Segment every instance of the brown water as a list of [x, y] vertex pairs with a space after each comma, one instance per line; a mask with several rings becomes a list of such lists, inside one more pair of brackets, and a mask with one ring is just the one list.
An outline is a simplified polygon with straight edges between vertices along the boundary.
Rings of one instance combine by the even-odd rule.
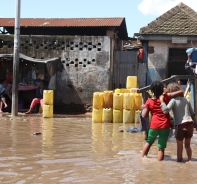
[[[164, 162], [159, 162], [156, 160], [157, 156], [157, 147], [155, 143], [151, 149], [149, 158], [142, 159], [139, 154], [144, 142], [142, 133], [135, 133], [119, 132], [119, 128], [122, 124], [91, 124], [91, 118], [82, 117], [84, 118], [76, 117], [58, 116], [55, 118], [43, 118], [38, 115], [25, 116], [21, 115], [13, 119], [7, 114], [0, 116], [0, 128], [1, 132], [0, 137], [0, 179], [1, 183], [10, 183], [23, 184], [27, 183], [34, 184], [45, 183], [49, 184], [62, 183], [76, 183], [101, 184], [105, 183], [110, 184], [118, 183], [131, 184], [174, 184], [178, 183], [183, 184], [196, 184], [197, 156], [196, 137], [192, 140], [192, 145], [194, 161], [191, 163], [176, 163], [176, 144], [173, 139], [169, 141]], [[41, 132], [41, 135], [33, 135], [34, 132]], [[126, 131], [131, 125], [127, 125], [124, 127]], [[184, 151], [184, 157], [186, 161], [186, 156]]]

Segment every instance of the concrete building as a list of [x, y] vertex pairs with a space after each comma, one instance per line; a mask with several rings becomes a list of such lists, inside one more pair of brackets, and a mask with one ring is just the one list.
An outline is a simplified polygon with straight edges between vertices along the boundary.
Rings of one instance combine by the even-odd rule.
[[[71, 112], [84, 112], [88, 110], [92, 103], [93, 92], [111, 89], [116, 85], [114, 74], [114, 51], [121, 51], [123, 46], [123, 41], [128, 39], [125, 18], [96, 18], [46, 19], [21, 18], [20, 23], [20, 53], [24, 55], [24, 57], [20, 58], [20, 79], [27, 83], [30, 83], [29, 72], [36, 71], [36, 75], [33, 79], [50, 79], [49, 87], [55, 91], [54, 110], [55, 113]], [[1, 29], [0, 40], [0, 52], [1, 56], [0, 61], [2, 72], [1, 70], [2, 75], [6, 75], [4, 73], [7, 69], [12, 67], [12, 59], [9, 54], [13, 54], [14, 38], [14, 18], [0, 18], [0, 25]], [[53, 60], [53, 58], [60, 59], [63, 67], [51, 76], [48, 76], [47, 68], [39, 63], [31, 62], [34, 60], [45, 60], [49, 59]], [[135, 54], [135, 63], [136, 61], [136, 52]], [[131, 71], [129, 75], [133, 75]], [[29, 56], [31, 59], [27, 60]]]
[[184, 65], [187, 59], [186, 49], [192, 47], [197, 47], [197, 13], [189, 7], [183, 3], [181, 3], [176, 6], [157, 18], [146, 26], [141, 28], [139, 33], [141, 42], [142, 42], [145, 49], [145, 61], [147, 64], [147, 84], [149, 84], [155, 80], [162, 80], [169, 77], [173, 75], [187, 75], [187, 74], [184, 68]]

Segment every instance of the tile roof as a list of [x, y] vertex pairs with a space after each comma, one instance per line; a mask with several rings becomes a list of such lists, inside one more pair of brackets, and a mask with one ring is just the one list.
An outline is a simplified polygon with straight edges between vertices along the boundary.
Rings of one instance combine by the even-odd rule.
[[[20, 26], [23, 27], [118, 27], [121, 25], [125, 18], [21, 18], [20, 21]], [[15, 19], [13, 18], [0, 18], [0, 27], [14, 27], [15, 21]]]
[[148, 24], [148, 26], [142, 27], [140, 30], [140, 34], [149, 34], [153, 35], [157, 34], [168, 35], [193, 35], [191, 36], [197, 35], [197, 12], [196, 12], [188, 6], [183, 3], [181, 3], [179, 4], [162, 15], [155, 20]]

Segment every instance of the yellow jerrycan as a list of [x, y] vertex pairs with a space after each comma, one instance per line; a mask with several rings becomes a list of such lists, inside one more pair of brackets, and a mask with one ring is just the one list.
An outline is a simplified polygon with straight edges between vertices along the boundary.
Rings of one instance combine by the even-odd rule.
[[129, 110], [134, 109], [135, 105], [135, 95], [132, 93], [124, 93], [123, 98], [123, 109]]
[[118, 89], [120, 88], [116, 89], [115, 88], [115, 93], [130, 93], [130, 89], [122, 88]]
[[113, 109], [111, 108], [103, 108], [102, 121], [104, 123], [112, 123], [113, 121]]
[[53, 116], [53, 105], [45, 105], [44, 103], [43, 108], [43, 117], [46, 118], [52, 118]]
[[52, 90], [44, 90], [43, 95], [43, 103], [46, 105], [53, 105], [54, 101], [54, 91]]
[[141, 110], [142, 106], [142, 94], [140, 93], [135, 93], [135, 110]]
[[128, 89], [133, 88], [137, 88], [137, 76], [127, 76], [126, 84], [126, 88]]
[[92, 122], [95, 123], [102, 123], [102, 113], [103, 109], [102, 108], [98, 109], [93, 108], [92, 115]]
[[113, 91], [107, 91], [107, 90], [103, 92], [103, 108], [113, 108]]
[[134, 110], [129, 110], [123, 109], [123, 123], [126, 123], [124, 124], [129, 123], [134, 123]]
[[124, 109], [123, 108], [123, 93], [114, 93], [113, 98], [113, 109], [120, 110]]
[[113, 109], [113, 123], [123, 123], [123, 110]]
[[93, 108], [98, 109], [103, 108], [103, 92], [94, 92], [93, 95]]
[[140, 113], [141, 111], [140, 110], [136, 110], [135, 113], [135, 124], [139, 124], [140, 122]]

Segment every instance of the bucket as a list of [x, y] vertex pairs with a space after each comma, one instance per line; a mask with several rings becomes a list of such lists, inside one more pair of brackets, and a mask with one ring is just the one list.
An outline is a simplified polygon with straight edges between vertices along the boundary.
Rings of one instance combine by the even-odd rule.
[[124, 93], [123, 98], [123, 109], [129, 110], [134, 109], [135, 105], [135, 97], [133, 93]]
[[53, 90], [44, 90], [43, 95], [43, 103], [46, 105], [53, 105], [54, 102], [53, 98], [54, 100], [54, 94]]
[[113, 109], [113, 123], [123, 123], [123, 110], [121, 110]]
[[103, 108], [103, 93], [101, 92], [94, 92], [93, 95], [93, 108], [98, 109]]
[[121, 93], [114, 93], [113, 96], [113, 109], [120, 110], [124, 109], [123, 108], [123, 94]]
[[123, 109], [123, 123], [134, 123], [134, 110], [129, 110]]
[[133, 88], [137, 88], [137, 76], [127, 76], [126, 84], [126, 88], [128, 89]]
[[102, 123], [102, 113], [103, 109], [101, 108], [99, 109], [93, 108], [92, 115], [92, 122], [95, 123]]
[[102, 122], [105, 123], [112, 123], [113, 121], [113, 109], [111, 108], [104, 108], [103, 111], [102, 118]]
[[113, 108], [113, 91], [104, 91], [103, 96], [103, 108]]
[[53, 105], [45, 105], [44, 103], [43, 108], [43, 117], [46, 118], [52, 118], [53, 116]]

